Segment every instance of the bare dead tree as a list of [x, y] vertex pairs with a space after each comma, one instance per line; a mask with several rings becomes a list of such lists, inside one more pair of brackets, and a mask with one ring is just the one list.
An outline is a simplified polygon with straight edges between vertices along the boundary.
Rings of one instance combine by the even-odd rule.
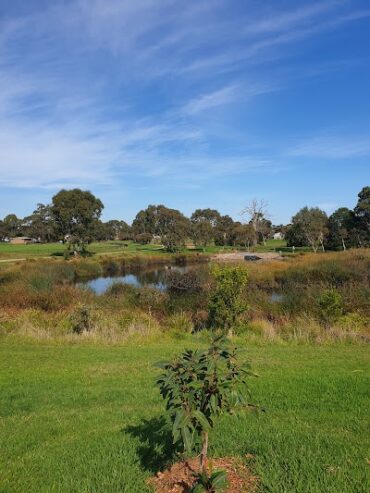
[[259, 233], [264, 237], [263, 231], [264, 227], [264, 223], [269, 217], [268, 206], [268, 202], [263, 199], [258, 199], [254, 198], [241, 212], [241, 216], [247, 216], [249, 220], [248, 221], [253, 227], [255, 233], [255, 237], [254, 244], [257, 244]]

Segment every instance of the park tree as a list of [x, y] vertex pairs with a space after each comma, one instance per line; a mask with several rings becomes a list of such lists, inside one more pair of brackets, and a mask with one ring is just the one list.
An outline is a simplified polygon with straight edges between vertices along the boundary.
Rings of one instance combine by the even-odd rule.
[[121, 220], [111, 220], [104, 223], [106, 229], [107, 239], [114, 240], [126, 240], [131, 238], [131, 229], [129, 225], [125, 221]]
[[362, 189], [358, 195], [358, 201], [356, 206], [354, 210], [355, 226], [355, 234], [357, 238], [358, 245], [361, 247], [366, 247], [370, 246], [370, 187], [367, 186]]
[[186, 240], [190, 233], [190, 225], [189, 221], [180, 211], [163, 206], [159, 206], [157, 212], [157, 227], [155, 231], [161, 238], [162, 243], [168, 251], [173, 252], [185, 247]]
[[8, 214], [3, 220], [3, 224], [4, 236], [8, 238], [16, 237], [21, 235], [22, 233], [22, 220], [18, 218], [15, 214]]
[[30, 216], [26, 217], [23, 221], [24, 226], [24, 230], [28, 236], [39, 239], [42, 242], [49, 242], [55, 240], [56, 236], [56, 231], [55, 224], [50, 205], [45, 205], [41, 203], [38, 203], [36, 208]]
[[306, 236], [300, 224], [290, 224], [286, 227], [285, 238], [288, 247], [304, 247], [308, 245], [307, 237]]
[[347, 208], [343, 207], [338, 209], [329, 217], [328, 222], [328, 233], [326, 243], [329, 249], [341, 249], [346, 250], [348, 246], [352, 246], [353, 244], [352, 232], [354, 227], [355, 220], [353, 211]]
[[303, 233], [306, 238], [307, 242], [316, 254], [320, 244], [324, 252], [324, 241], [327, 230], [327, 225], [328, 219], [326, 213], [317, 207], [313, 208], [303, 207], [292, 219], [292, 224], [298, 228]]
[[235, 223], [233, 231], [233, 244], [236, 246], [242, 246], [248, 248], [255, 243], [256, 234], [254, 229], [252, 225], [250, 224]]
[[159, 235], [159, 228], [158, 215], [160, 210], [166, 206], [160, 205], [149, 205], [147, 208], [138, 212], [132, 224], [132, 231], [134, 235], [136, 235], [144, 233], [148, 233], [152, 235]]
[[212, 228], [216, 228], [217, 224], [221, 217], [220, 213], [217, 210], [208, 208], [206, 209], [198, 209], [194, 211], [190, 218], [191, 222], [195, 224], [198, 222], [203, 222], [205, 221], [209, 223]]
[[6, 237], [6, 231], [4, 223], [1, 219], [0, 222], [0, 241], [3, 241]]
[[214, 229], [214, 234], [215, 244], [219, 246], [231, 245], [233, 242], [233, 232], [235, 224], [232, 218], [227, 215], [223, 215], [218, 218], [216, 225]]
[[190, 230], [191, 237], [195, 245], [204, 249], [209, 245], [210, 245], [213, 240], [214, 236], [213, 228], [209, 221], [203, 219], [192, 223]]
[[268, 210], [268, 205], [266, 201], [262, 199], [260, 200], [254, 198], [242, 211], [241, 213], [243, 216], [247, 216], [249, 224], [251, 224], [256, 234], [255, 236], [254, 243], [255, 244], [259, 241], [264, 243], [268, 235], [271, 230], [271, 222], [267, 220], [269, 215]]
[[163, 205], [149, 205], [146, 209], [139, 212], [134, 219], [132, 226], [132, 230], [136, 238], [138, 235], [147, 234], [160, 236], [162, 243], [168, 251], [175, 251], [184, 247], [186, 240], [190, 234], [190, 224], [188, 219], [178, 210], [169, 208]]
[[111, 229], [106, 225], [108, 224], [104, 222], [99, 219], [95, 221], [94, 222], [93, 231], [91, 235], [96, 241], [102, 241], [114, 239], [113, 237], [112, 239], [112, 233]]
[[64, 189], [53, 196], [51, 210], [59, 236], [63, 240], [67, 239], [70, 246], [74, 253], [84, 252], [87, 243], [91, 241], [94, 236], [94, 228], [101, 215], [104, 204], [89, 191], [83, 191], [79, 189], [65, 190]]
[[266, 245], [266, 242], [272, 232], [272, 225], [271, 221], [263, 217], [259, 222], [258, 231], [258, 241], [264, 245]]

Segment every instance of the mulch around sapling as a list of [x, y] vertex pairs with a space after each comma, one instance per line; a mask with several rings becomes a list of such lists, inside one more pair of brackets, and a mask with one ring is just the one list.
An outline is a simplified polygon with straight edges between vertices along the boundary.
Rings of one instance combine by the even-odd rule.
[[[188, 493], [195, 482], [194, 474], [200, 471], [198, 458], [176, 463], [166, 470], [149, 479], [148, 484], [154, 488], [155, 493]], [[228, 486], [224, 493], [255, 493], [258, 482], [258, 478], [252, 475], [251, 471], [237, 458], [227, 457], [223, 458], [208, 459], [207, 464], [207, 469], [213, 471], [222, 469], [227, 471], [228, 479]]]

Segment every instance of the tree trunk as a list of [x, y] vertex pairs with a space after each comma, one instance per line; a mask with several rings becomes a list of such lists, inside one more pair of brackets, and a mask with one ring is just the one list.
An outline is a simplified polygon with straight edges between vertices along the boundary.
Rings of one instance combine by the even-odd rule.
[[207, 456], [208, 446], [208, 432], [204, 432], [206, 431], [202, 432], [202, 447], [200, 457], [200, 462], [201, 470], [203, 471], [205, 468], [205, 464]]
[[325, 252], [325, 249], [324, 244], [322, 239], [320, 239], [321, 247], [322, 247], [322, 251]]
[[346, 251], [346, 247], [345, 242], [343, 237], [342, 240], [343, 251]]

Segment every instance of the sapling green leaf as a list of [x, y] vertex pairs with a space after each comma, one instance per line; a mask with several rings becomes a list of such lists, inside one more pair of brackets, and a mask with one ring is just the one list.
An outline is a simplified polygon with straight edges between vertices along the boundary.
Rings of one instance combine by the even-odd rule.
[[250, 393], [247, 383], [247, 377], [254, 376], [250, 369], [250, 364], [239, 360], [239, 352], [237, 348], [231, 347], [225, 336], [221, 335], [214, 338], [208, 349], [202, 351], [186, 350], [172, 361], [158, 365], [164, 371], [157, 380], [160, 392], [166, 403], [173, 425], [172, 432], [174, 444], [182, 443], [183, 449], [189, 455], [193, 452], [200, 451], [200, 462], [201, 470], [205, 473], [205, 462], [207, 457], [209, 433], [213, 427], [217, 416], [222, 413], [231, 413], [238, 405], [247, 409]]

